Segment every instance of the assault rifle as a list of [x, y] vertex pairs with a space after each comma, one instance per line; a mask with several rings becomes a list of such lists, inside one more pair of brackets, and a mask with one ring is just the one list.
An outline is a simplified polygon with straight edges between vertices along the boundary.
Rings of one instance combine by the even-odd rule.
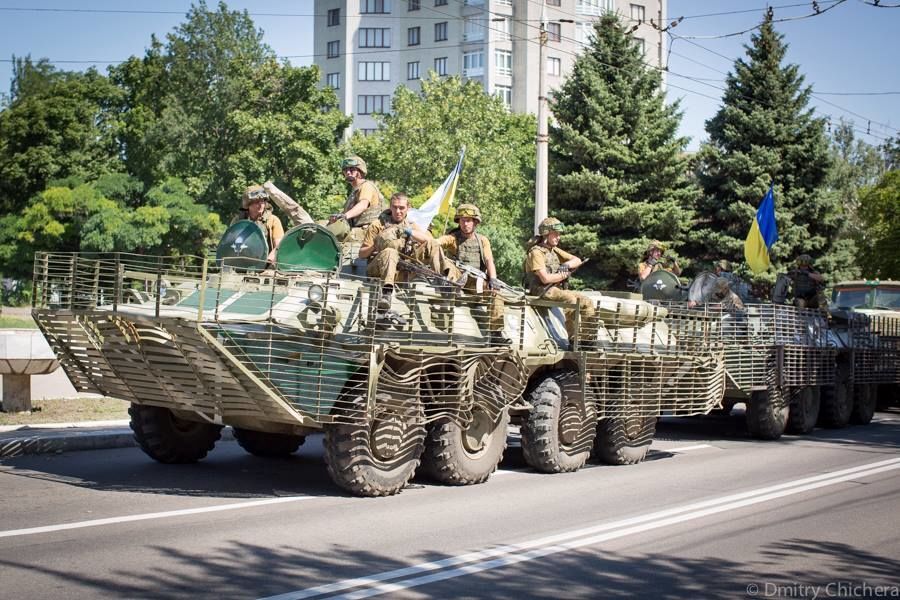
[[[568, 284], [569, 280], [568, 277], [560, 283], [553, 283], [545, 285], [538, 296], [543, 296], [547, 291], [553, 287], [558, 286], [562, 289], [568, 289]], [[578, 267], [570, 268], [562, 264], [558, 272], [563, 273], [571, 274], [590, 260], [587, 258], [582, 261]]]
[[461, 283], [464, 286], [468, 277], [473, 277], [485, 283], [492, 289], [520, 297], [524, 295], [524, 291], [513, 287], [507, 284], [498, 278], [491, 279], [484, 271], [455, 260], [451, 260], [461, 272], [463, 276]]
[[423, 278], [427, 282], [435, 287], [442, 288], [450, 287], [460, 289], [462, 288], [462, 284], [458, 283], [443, 275], [435, 272], [431, 269], [410, 260], [404, 256], [398, 263], [398, 268]]

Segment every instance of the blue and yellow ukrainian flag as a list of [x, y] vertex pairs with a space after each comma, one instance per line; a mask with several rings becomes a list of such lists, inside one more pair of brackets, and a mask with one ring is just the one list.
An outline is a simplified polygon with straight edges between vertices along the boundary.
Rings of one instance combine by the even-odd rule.
[[770, 264], [769, 249], [779, 239], [775, 217], [773, 183], [760, 203], [749, 233], [746, 239], [744, 248], [746, 261], [754, 273], [759, 273], [767, 270]]
[[418, 209], [411, 208], [408, 213], [408, 220], [416, 223], [424, 228], [428, 228], [437, 214], [444, 214], [448, 216], [456, 191], [465, 153], [465, 146], [460, 151], [458, 162], [442, 184], [437, 188], [429, 199]]

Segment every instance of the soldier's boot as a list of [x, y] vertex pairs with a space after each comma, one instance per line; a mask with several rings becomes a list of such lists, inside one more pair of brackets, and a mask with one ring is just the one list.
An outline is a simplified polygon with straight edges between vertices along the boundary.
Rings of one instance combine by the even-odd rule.
[[385, 285], [382, 290], [382, 293], [378, 301], [377, 306], [379, 311], [383, 312], [391, 310], [393, 289], [393, 285]]
[[512, 340], [506, 337], [504, 332], [501, 329], [496, 331], [491, 331], [489, 334], [489, 346], [494, 347], [508, 347], [512, 344]]

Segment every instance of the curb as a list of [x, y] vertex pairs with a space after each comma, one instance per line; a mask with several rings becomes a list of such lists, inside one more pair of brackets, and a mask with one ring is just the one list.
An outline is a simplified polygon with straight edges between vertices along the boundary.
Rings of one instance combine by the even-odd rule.
[[[107, 428], [27, 429], [0, 434], [0, 459], [11, 458], [28, 455], [53, 454], [89, 450], [98, 450], [137, 447], [130, 427]], [[222, 430], [221, 442], [234, 441], [233, 432], [229, 426]]]

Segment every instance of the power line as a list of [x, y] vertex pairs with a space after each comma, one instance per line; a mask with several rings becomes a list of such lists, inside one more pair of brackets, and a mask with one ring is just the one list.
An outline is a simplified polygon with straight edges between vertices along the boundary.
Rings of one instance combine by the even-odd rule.
[[[772, 18], [774, 13], [772, 6], [767, 9], [768, 20], [774, 23], [793, 21], [801, 20], [814, 17], [819, 16], [845, 2], [847, 0], [835, 0], [835, 2], [826, 8], [820, 8], [817, 2], [813, 2], [814, 12], [804, 15], [780, 18], [776, 19]], [[763, 27], [763, 22], [754, 26], [744, 30], [730, 33], [712, 36], [679, 36], [683, 39], [722, 39], [731, 37], [740, 36]]]
[[[688, 15], [681, 17], [684, 20], [710, 17], [717, 16], [723, 16], [739, 14], [756, 13], [767, 10], [770, 5], [750, 9], [746, 9], [731, 11], [712, 13], [708, 13], [696, 15]], [[809, 6], [811, 2], [800, 3], [783, 5], [771, 6], [772, 9], [792, 8]], [[826, 4], [830, 2], [825, 2], [822, 4]]]

